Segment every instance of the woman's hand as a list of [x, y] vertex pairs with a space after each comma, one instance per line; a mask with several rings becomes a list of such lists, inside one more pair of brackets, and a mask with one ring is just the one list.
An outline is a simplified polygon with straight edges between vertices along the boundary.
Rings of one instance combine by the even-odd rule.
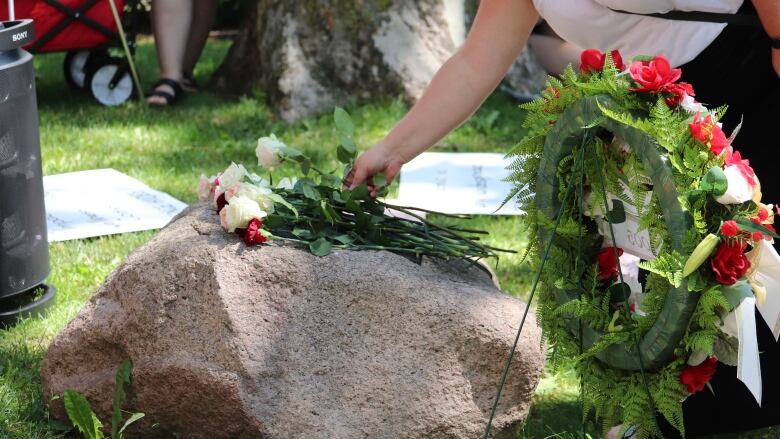
[[405, 161], [397, 152], [383, 143], [379, 143], [359, 156], [346, 178], [345, 183], [350, 191], [366, 182], [368, 185], [369, 191], [372, 197], [376, 197], [376, 187], [373, 181], [373, 176], [379, 173], [384, 173], [388, 183], [392, 181], [398, 174]]
[[466, 42], [438, 71], [420, 99], [400, 122], [395, 126], [384, 140], [359, 157], [344, 183], [351, 189], [367, 181], [373, 196], [376, 192], [371, 177], [383, 171], [389, 183], [396, 177], [402, 165], [429, 148], [470, 117], [499, 83], [508, 69], [520, 53], [538, 17], [531, 0], [482, 0]]
[[772, 63], [775, 71], [779, 78], [780, 76], [780, 49], [774, 49], [773, 47], [772, 52]]

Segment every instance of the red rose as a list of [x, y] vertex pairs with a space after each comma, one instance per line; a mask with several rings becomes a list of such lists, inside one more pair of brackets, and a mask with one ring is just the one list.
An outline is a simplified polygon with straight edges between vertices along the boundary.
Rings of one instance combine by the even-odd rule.
[[688, 366], [684, 367], [680, 374], [680, 383], [685, 385], [689, 394], [694, 394], [704, 389], [705, 385], [709, 382], [716, 372], [717, 368], [717, 357], [710, 357], [697, 366]]
[[261, 231], [262, 225], [262, 221], [254, 217], [249, 223], [243, 234], [243, 239], [247, 246], [251, 246], [261, 244], [268, 240], [262, 235]]
[[739, 227], [734, 220], [728, 220], [723, 223], [721, 230], [721, 234], [726, 237], [735, 237], [740, 231]]
[[[606, 59], [606, 54], [596, 49], [587, 49], [581, 53], [581, 64], [580, 69], [582, 73], [595, 73], [600, 72], [603, 70]], [[613, 50], [610, 52], [614, 64], [617, 69], [621, 71], [625, 70], [626, 67], [618, 50]]]
[[693, 137], [709, 147], [710, 151], [715, 155], [718, 156], [729, 147], [729, 142], [721, 128], [713, 122], [711, 114], [702, 119], [697, 111], [692, 123], [688, 126]]
[[626, 70], [626, 66], [623, 61], [622, 57], [618, 50], [614, 50], [610, 52], [615, 66], [621, 72]]
[[749, 260], [745, 256], [746, 243], [736, 242], [722, 242], [719, 246], [714, 256], [711, 261], [711, 266], [717, 281], [724, 285], [732, 285], [747, 272], [751, 265]]
[[749, 163], [749, 160], [741, 158], [741, 154], [737, 151], [733, 151], [727, 158], [725, 163], [727, 167], [731, 165], [737, 166], [741, 173], [752, 188], [756, 186], [755, 173]]
[[[597, 259], [599, 267], [599, 279], [604, 280], [616, 280], [618, 277], [618, 264], [619, 262], [615, 255], [615, 247], [606, 247], [601, 250], [597, 256]], [[617, 257], [622, 256], [623, 252], [622, 248], [617, 248]]]
[[650, 61], [637, 61], [631, 64], [630, 71], [630, 75], [640, 87], [631, 89], [632, 91], [643, 92], [658, 92], [663, 91], [681, 77], [681, 69], [672, 69], [669, 62], [665, 56], [659, 55], [654, 58]]
[[228, 204], [226, 200], [226, 196], [223, 192], [216, 200], [216, 202], [217, 212], [221, 212], [224, 207]]
[[694, 90], [690, 84], [683, 82], [672, 84], [665, 89], [673, 95], [665, 99], [667, 105], [671, 108], [675, 108], [681, 103], [685, 96], [695, 96]]

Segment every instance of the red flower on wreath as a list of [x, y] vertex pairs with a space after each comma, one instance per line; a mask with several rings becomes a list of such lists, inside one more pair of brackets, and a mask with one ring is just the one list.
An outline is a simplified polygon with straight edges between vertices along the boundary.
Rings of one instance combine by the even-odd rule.
[[686, 96], [695, 96], [695, 93], [691, 84], [684, 82], [679, 82], [668, 86], [665, 91], [673, 94], [665, 99], [667, 105], [671, 108], [677, 108]]
[[[606, 60], [606, 54], [596, 49], [586, 49], [581, 54], [581, 64], [580, 69], [582, 73], [595, 73], [603, 71]], [[610, 53], [614, 64], [618, 70], [622, 71], [626, 69], [626, 67], [618, 50], [612, 50]]]
[[682, 369], [680, 376], [680, 382], [685, 385], [689, 394], [694, 394], [699, 392], [704, 389], [705, 385], [712, 379], [717, 370], [717, 357], [709, 357], [699, 365], [695, 366], [687, 366]]
[[[619, 262], [618, 257], [623, 255], [623, 248], [607, 247], [601, 250], [597, 256], [597, 260], [599, 267], [599, 280], [608, 280], [615, 281], [618, 277], [618, 266]], [[616, 255], [616, 249], [617, 251], [617, 258]]]
[[722, 152], [728, 148], [729, 144], [728, 140], [722, 130], [717, 124], [713, 122], [711, 115], [707, 115], [705, 118], [701, 118], [700, 113], [697, 112], [692, 123], [688, 126], [693, 137], [709, 147], [710, 151], [718, 157]]
[[734, 237], [740, 233], [740, 229], [736, 221], [732, 220], [727, 220], [722, 224], [721, 229], [721, 234], [726, 237]]
[[667, 91], [681, 76], [681, 69], [673, 69], [665, 56], [659, 55], [649, 61], [637, 61], [632, 63], [629, 70], [631, 76], [640, 87], [638, 88], [631, 88], [632, 91], [643, 92], [654, 92]]
[[261, 230], [262, 226], [262, 222], [260, 219], [254, 218], [249, 223], [243, 235], [243, 239], [247, 246], [251, 246], [261, 244], [267, 241], [266, 237], [262, 235]]
[[747, 244], [743, 242], [729, 242], [728, 241], [720, 244], [714, 256], [711, 261], [711, 267], [715, 275], [716, 281], [724, 285], [733, 285], [739, 278], [743, 277], [751, 266], [750, 262], [744, 254]]

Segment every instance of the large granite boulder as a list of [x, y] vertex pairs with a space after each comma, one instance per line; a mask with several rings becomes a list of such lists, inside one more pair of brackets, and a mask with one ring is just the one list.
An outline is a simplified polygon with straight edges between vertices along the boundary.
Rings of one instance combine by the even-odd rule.
[[[499, 378], [525, 304], [496, 289], [487, 274], [465, 263], [425, 261], [422, 265], [393, 253], [338, 251], [321, 259], [293, 246], [274, 245], [250, 248], [220, 228], [217, 216], [206, 205], [196, 205], [183, 213], [123, 263], [53, 343], [41, 365], [45, 399], [71, 388], [86, 394], [101, 419], [109, 419], [116, 367], [127, 357], [134, 362], [134, 381], [126, 409], [146, 413], [145, 421], [134, 430], [135, 437], [234, 438], [479, 438], [485, 426]], [[540, 329], [528, 318], [497, 414], [495, 437], [511, 438], [526, 416], [544, 363]], [[51, 410], [57, 418], [65, 417], [60, 400], [53, 400]]]

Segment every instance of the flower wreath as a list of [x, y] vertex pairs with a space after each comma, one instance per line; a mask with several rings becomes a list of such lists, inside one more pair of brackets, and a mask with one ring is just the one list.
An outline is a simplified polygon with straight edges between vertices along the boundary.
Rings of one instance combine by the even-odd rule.
[[772, 248], [774, 208], [761, 202], [760, 182], [747, 161], [732, 145], [735, 136], [727, 137], [718, 122], [726, 108], [709, 109], [695, 100], [693, 86], [680, 81], [681, 70], [672, 68], [665, 57], [638, 57], [626, 68], [618, 51], [605, 54], [593, 49], [583, 52], [579, 73], [569, 67], [560, 79], [551, 78], [540, 98], [526, 105], [528, 134], [512, 152], [515, 159], [509, 180], [516, 184], [510, 198], [516, 198], [526, 213], [523, 218], [529, 237], [528, 257], [539, 276], [538, 315], [546, 337], [555, 352], [554, 360], [574, 360], [581, 379], [585, 413], [596, 414], [605, 430], [612, 425], [636, 426], [638, 438], [660, 435], [655, 414], [659, 413], [684, 435], [682, 399], [703, 390], [715, 372], [717, 361], [739, 366], [741, 378], [760, 403], [761, 388], [753, 308], [757, 305], [773, 329], [779, 310], [769, 311], [780, 286], [768, 267], [780, 264], [780, 259]]

